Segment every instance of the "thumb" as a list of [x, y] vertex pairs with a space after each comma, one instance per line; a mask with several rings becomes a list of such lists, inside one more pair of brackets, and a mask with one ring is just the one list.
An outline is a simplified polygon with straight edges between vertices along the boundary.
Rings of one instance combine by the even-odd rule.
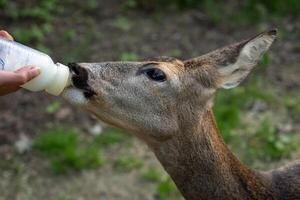
[[27, 66], [22, 68], [21, 68], [15, 71], [15, 74], [19, 75], [20, 79], [20, 81], [24, 84], [29, 81], [36, 77], [37, 76], [41, 73], [41, 70], [39, 68], [32, 66]]

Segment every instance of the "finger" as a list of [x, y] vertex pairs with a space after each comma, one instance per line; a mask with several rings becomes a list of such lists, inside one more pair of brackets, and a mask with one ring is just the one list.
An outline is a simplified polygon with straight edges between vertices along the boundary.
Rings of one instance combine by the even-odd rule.
[[40, 69], [36, 67], [28, 66], [29, 67], [24, 67], [14, 72], [2, 71], [0, 71], [0, 86], [19, 86], [24, 84], [29, 81], [35, 77], [40, 74]]
[[14, 71], [16, 73], [22, 73], [35, 69], [40, 69], [34, 66], [25, 66], [23, 67], [22, 67]]
[[21, 83], [19, 75], [14, 72], [4, 71], [0, 71], [0, 87], [14, 86], [18, 85], [17, 86], [21, 85]]
[[0, 33], [0, 37], [3, 37], [9, 40], [13, 41], [14, 39], [7, 31], [1, 30]]
[[25, 78], [26, 83], [27, 82], [31, 80], [37, 76], [41, 73], [41, 71], [38, 67], [32, 66], [26, 66], [21, 68], [16, 71], [15, 72], [15, 73], [20, 75], [24, 77], [22, 78]]

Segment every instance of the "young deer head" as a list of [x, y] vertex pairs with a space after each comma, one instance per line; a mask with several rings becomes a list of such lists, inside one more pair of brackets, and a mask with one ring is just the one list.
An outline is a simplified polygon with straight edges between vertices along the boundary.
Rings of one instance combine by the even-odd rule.
[[71, 90], [67, 90], [65, 94], [70, 101], [85, 108], [107, 123], [126, 129], [138, 134], [142, 138], [153, 140], [163, 140], [171, 137], [178, 132], [185, 121], [189, 121], [195, 116], [187, 116], [194, 114], [200, 114], [211, 108], [213, 95], [218, 88], [231, 88], [237, 86], [248, 74], [271, 45], [275, 38], [276, 31], [272, 30], [261, 34], [251, 39], [240, 42], [212, 52], [203, 56], [185, 61], [178, 60], [174, 58], [162, 57], [140, 62], [114, 62], [70, 64], [71, 70], [74, 73], [72, 78], [74, 86]]
[[128, 130], [148, 144], [173, 179], [180, 190], [187, 199], [273, 199], [271, 185], [268, 177], [253, 171], [242, 165], [230, 152], [219, 135], [211, 113], [214, 95], [218, 88], [230, 89], [237, 86], [249, 73], [269, 48], [276, 37], [276, 29], [260, 34], [252, 38], [217, 50], [199, 57], [183, 61], [174, 58], [162, 57], [139, 62], [74, 63], [69, 65], [72, 73], [73, 86], [65, 90], [64, 97], [70, 102], [87, 110], [95, 115], [101, 120], [111, 125]]

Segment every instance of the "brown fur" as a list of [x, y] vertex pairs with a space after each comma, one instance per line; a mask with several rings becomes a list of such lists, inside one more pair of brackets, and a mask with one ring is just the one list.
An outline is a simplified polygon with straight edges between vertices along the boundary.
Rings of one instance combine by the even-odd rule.
[[175, 182], [185, 198], [190, 200], [209, 199], [274, 199], [270, 187], [268, 179], [261, 174], [251, 170], [239, 162], [235, 156], [230, 151], [219, 134], [214, 121], [212, 112], [209, 110], [201, 114], [195, 113], [195, 115], [190, 117], [182, 116], [184, 118], [193, 118], [194, 120], [187, 124], [185, 120], [183, 121], [182, 132], [178, 134], [170, 140], [163, 143], [150, 143], [149, 145], [166, 170], [171, 176]]

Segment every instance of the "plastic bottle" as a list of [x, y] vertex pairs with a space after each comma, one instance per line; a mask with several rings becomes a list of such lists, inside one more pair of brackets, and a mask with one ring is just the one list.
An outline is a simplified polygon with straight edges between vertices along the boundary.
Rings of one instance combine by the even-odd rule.
[[27, 83], [21, 86], [31, 91], [45, 91], [53, 95], [58, 95], [62, 92], [65, 87], [69, 85], [69, 75], [70, 73], [68, 67], [62, 64], [58, 63], [55, 64], [51, 58], [46, 54], [16, 42], [7, 40], [3, 38], [0, 38], [0, 70], [10, 71], [14, 71], [24, 66], [32, 65], [40, 68], [41, 74], [36, 77]]

